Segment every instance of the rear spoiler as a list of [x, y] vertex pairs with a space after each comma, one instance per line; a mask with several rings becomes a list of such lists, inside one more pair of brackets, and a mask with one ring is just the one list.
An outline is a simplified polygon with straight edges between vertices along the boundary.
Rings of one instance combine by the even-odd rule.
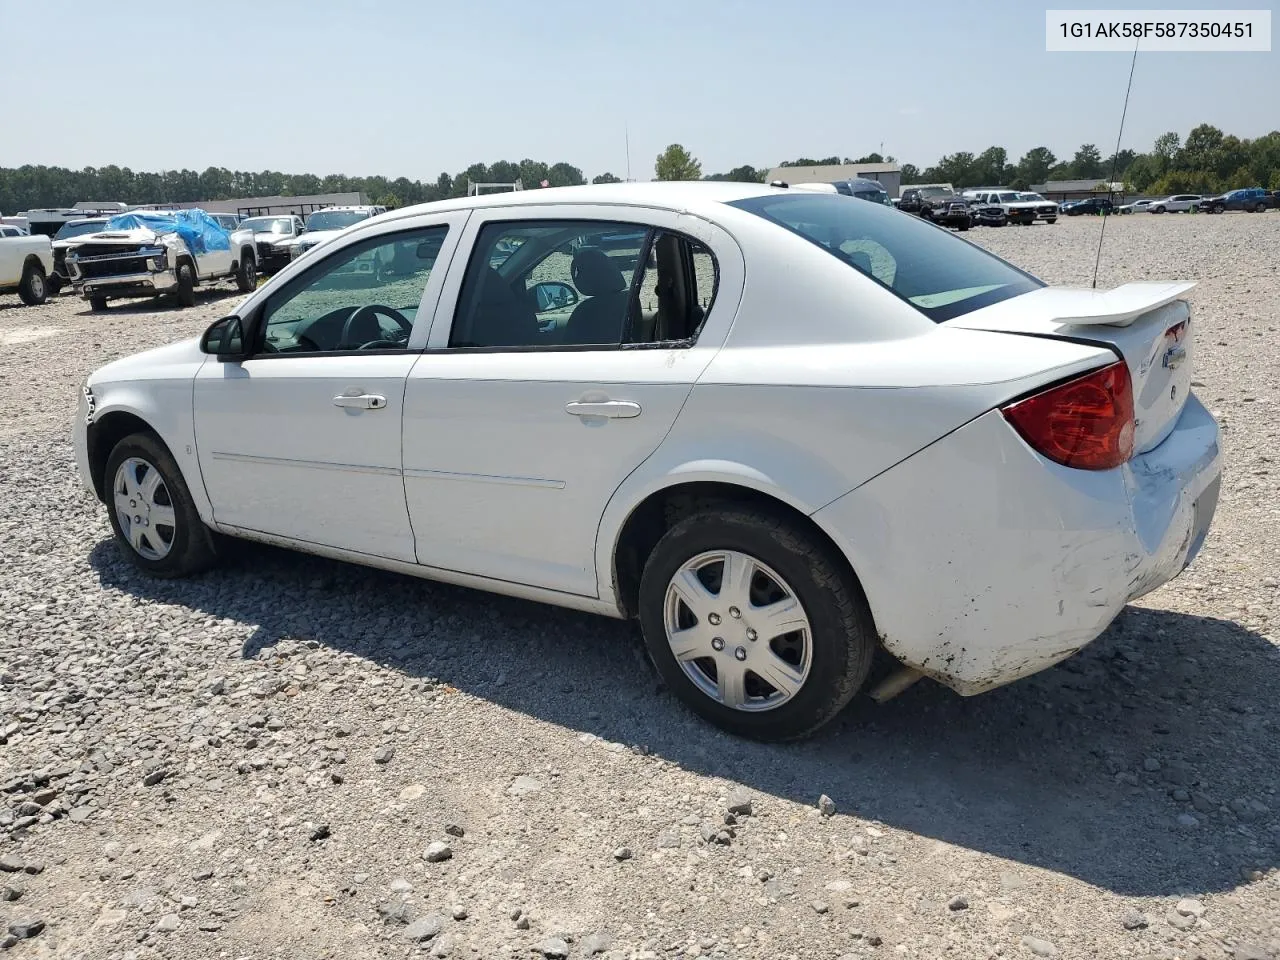
[[1140, 316], [1176, 300], [1197, 285], [1194, 281], [1181, 282], [1130, 282], [1108, 291], [1085, 289], [1058, 289], [1050, 321], [1066, 325], [1090, 325], [1127, 326]]

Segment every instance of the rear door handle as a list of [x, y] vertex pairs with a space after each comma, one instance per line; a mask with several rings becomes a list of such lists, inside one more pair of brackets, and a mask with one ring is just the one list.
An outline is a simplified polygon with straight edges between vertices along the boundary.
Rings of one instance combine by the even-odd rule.
[[577, 401], [566, 403], [565, 411], [571, 415], [582, 417], [624, 418], [633, 418], [639, 416], [641, 412], [641, 406], [635, 402], [618, 400], [606, 400], [602, 401]]
[[363, 394], [350, 395], [344, 394], [333, 398], [334, 405], [339, 407], [361, 409], [369, 409], [373, 410], [385, 408], [387, 404], [387, 398], [381, 395]]

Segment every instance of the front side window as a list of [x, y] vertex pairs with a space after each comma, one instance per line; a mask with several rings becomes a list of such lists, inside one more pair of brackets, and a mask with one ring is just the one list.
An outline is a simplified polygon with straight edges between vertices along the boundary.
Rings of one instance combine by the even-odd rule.
[[326, 258], [267, 300], [264, 310], [262, 352], [266, 354], [405, 349], [424, 291], [448, 228], [440, 226], [375, 238], [348, 247]]
[[615, 348], [625, 344], [692, 343], [714, 298], [716, 277], [714, 257], [703, 244], [677, 234], [640, 225], [595, 221], [526, 221], [488, 224], [480, 232], [463, 281], [449, 343], [452, 348], [515, 349], [573, 347]]
[[830, 197], [773, 194], [736, 201], [730, 205], [749, 211], [805, 239], [876, 281], [938, 323], [1041, 287], [1045, 284], [984, 250], [918, 218], [896, 216], [892, 210], [876, 204], [852, 204]]

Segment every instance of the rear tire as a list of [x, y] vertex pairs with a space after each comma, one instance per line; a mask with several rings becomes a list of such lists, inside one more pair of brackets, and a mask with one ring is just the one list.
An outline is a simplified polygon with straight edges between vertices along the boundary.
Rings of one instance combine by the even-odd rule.
[[237, 289], [241, 292], [250, 292], [256, 289], [258, 276], [255, 257], [251, 254], [246, 254], [242, 258], [237, 271], [236, 278]]
[[179, 307], [195, 307], [195, 272], [193, 267], [187, 260], [177, 264], [177, 290], [176, 294]]
[[1163, 206], [1160, 206], [1153, 208], [1152, 213], [1162, 214], [1166, 212], [1166, 208]]
[[[873, 621], [861, 588], [838, 557], [791, 520], [774, 513], [739, 505], [706, 508], [681, 520], [662, 537], [645, 564], [639, 592], [639, 616], [649, 655], [668, 686], [695, 713], [732, 734], [767, 741], [793, 740], [811, 734], [837, 715], [863, 685], [878, 645]], [[715, 582], [731, 564], [716, 554], [732, 557], [737, 570], [755, 570], [732, 583]], [[771, 637], [767, 609], [771, 606], [788, 614], [775, 620], [775, 631], [802, 621], [805, 625]], [[671, 631], [688, 645], [682, 660], [674, 651]], [[700, 614], [683, 600], [689, 589]], [[782, 686], [776, 686], [764, 676], [771, 673]], [[715, 583], [713, 594], [703, 576]]]
[[153, 434], [140, 432], [127, 436], [116, 444], [107, 460], [104, 481], [109, 519], [118, 544], [133, 564], [150, 575], [161, 578], [183, 577], [208, 569], [217, 561], [213, 533], [200, 518], [182, 473], [169, 451]]
[[28, 261], [24, 266], [18, 289], [19, 297], [26, 306], [36, 306], [44, 303], [48, 295], [48, 289], [44, 269], [38, 262]]
[[1259, 201], [1254, 208], [1254, 211], [1258, 213], [1264, 213], [1267, 208], [1265, 203]]

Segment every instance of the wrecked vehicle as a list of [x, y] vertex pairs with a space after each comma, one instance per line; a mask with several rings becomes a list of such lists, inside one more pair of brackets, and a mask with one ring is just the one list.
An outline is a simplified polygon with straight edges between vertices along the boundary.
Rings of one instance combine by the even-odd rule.
[[242, 293], [255, 289], [258, 277], [253, 232], [238, 229], [230, 234], [204, 210], [186, 209], [169, 211], [135, 211], [110, 218], [103, 231], [75, 238], [67, 243], [65, 259], [67, 273], [75, 291], [88, 300], [93, 311], [105, 310], [110, 299], [150, 297], [173, 293], [181, 307], [194, 306], [196, 287], [231, 279]]

